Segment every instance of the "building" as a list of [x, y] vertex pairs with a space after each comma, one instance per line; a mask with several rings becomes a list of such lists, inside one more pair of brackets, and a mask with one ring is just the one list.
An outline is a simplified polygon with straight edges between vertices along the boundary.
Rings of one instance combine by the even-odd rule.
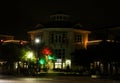
[[13, 40], [14, 38], [14, 36], [8, 35], [6, 35], [0, 34], [0, 39], [3, 40]]
[[[88, 42], [87, 46], [88, 51], [90, 49], [94, 49], [92, 55], [88, 55], [90, 56], [94, 56], [95, 60], [94, 58], [93, 62], [92, 60], [90, 64], [90, 69], [97, 69], [100, 71], [98, 72], [102, 74], [106, 73], [110, 75], [117, 74], [120, 72], [119, 60], [120, 58], [119, 54], [120, 48], [120, 27], [118, 26], [105, 26], [107, 27], [102, 27], [98, 28], [95, 30], [91, 31], [91, 35], [90, 33]], [[98, 57], [95, 58], [95, 56], [96, 56]]]
[[[31, 42], [33, 45], [37, 45], [36, 44], [35, 40], [37, 39], [41, 40], [40, 41], [38, 45], [45, 47], [47, 46], [48, 47], [51, 49], [52, 49], [52, 54], [55, 54], [57, 58], [56, 57], [56, 61], [52, 64], [54, 65], [51, 69], [55, 68], [64, 69], [68, 67], [71, 68], [72, 66], [71, 57], [71, 53], [74, 52], [75, 49], [86, 49], [88, 40], [88, 34], [92, 32], [89, 31], [76, 28], [77, 26], [82, 27], [81, 24], [74, 24], [69, 21], [69, 18], [70, 16], [63, 13], [57, 13], [55, 14], [50, 16], [50, 22], [47, 22], [49, 23], [42, 25], [44, 24], [39, 24], [34, 28], [38, 28], [37, 29], [29, 31], [28, 30], [29, 37], [30, 35]], [[40, 52], [38, 52], [38, 55], [40, 55]], [[40, 49], [39, 51], [41, 51]]]
[[[8, 72], [10, 70], [10, 67], [8, 68], [8, 65], [6, 65], [9, 62], [7, 60], [3, 59], [3, 56], [7, 56], [8, 59], [8, 56], [11, 56], [11, 58], [13, 58], [13, 56], [10, 55], [10, 53], [11, 51], [9, 51], [10, 49], [12, 49], [12, 47], [14, 48], [16, 44], [17, 47], [20, 47], [18, 45], [20, 44], [22, 46], [28, 43], [28, 41], [23, 41], [23, 40], [16, 40], [14, 39], [14, 36], [11, 36], [11, 35], [3, 35], [4, 34], [0, 35], [0, 73], [5, 73]], [[8, 50], [6, 51], [7, 55], [5, 55], [3, 54], [3, 50], [2, 50], [5, 45], [12, 44], [13, 46], [10, 46], [10, 48], [8, 48]], [[13, 63], [13, 66], [12, 66], [13, 68], [11, 68], [11, 69], [14, 69], [14, 71], [17, 69], [18, 66], [18, 62], [16, 61]], [[15, 53], [15, 50], [14, 50]], [[7, 55], [9, 55], [7, 56]], [[14, 54], [14, 53], [13, 53]]]
[[88, 46], [91, 45], [97, 45], [104, 40], [108, 42], [115, 42], [119, 43], [120, 41], [120, 33], [119, 35], [120, 31], [120, 27], [118, 26], [105, 26], [107, 27], [102, 27], [92, 30], [90, 35], [89, 36], [88, 42]]

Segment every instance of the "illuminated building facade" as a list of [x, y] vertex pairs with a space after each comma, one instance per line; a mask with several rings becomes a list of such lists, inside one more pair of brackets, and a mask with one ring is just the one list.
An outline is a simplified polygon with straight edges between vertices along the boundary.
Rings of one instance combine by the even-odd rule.
[[114, 26], [112, 27], [105, 27], [98, 29], [97, 29], [93, 31], [91, 31], [91, 35], [90, 33], [88, 43], [87, 45], [89, 46], [90, 44], [90, 46], [93, 45], [97, 45], [104, 40], [108, 42], [120, 42], [120, 33], [119, 35], [120, 31], [120, 27], [116, 26], [118, 27]]
[[0, 38], [2, 40], [13, 40], [14, 38], [14, 36], [8, 35], [2, 35], [1, 33]]
[[30, 31], [28, 33], [30, 37], [31, 41], [34, 46], [35, 42], [35, 39], [38, 38], [40, 39], [39, 46], [46, 46], [50, 48], [51, 50], [52, 48], [52, 54], [55, 54], [56, 56], [56, 62], [55, 60], [53, 68], [65, 69], [65, 68], [69, 66], [69, 68], [72, 68], [71, 55], [72, 52], [76, 49], [81, 49], [79, 48], [83, 49], [82, 48], [86, 49], [88, 40], [88, 35], [90, 32], [90, 31], [78, 29], [79, 28], [75, 28], [75, 26], [78, 26], [83, 27], [79, 24], [73, 24], [69, 22], [69, 15], [63, 14], [64, 13], [60, 14], [62, 13], [58, 14], [55, 14], [50, 16], [50, 20], [52, 20], [48, 23], [43, 25], [41, 24], [39, 24], [35, 27], [38, 29]]
[[[91, 61], [90, 65], [90, 69], [96, 70], [98, 72], [99, 69], [99, 73], [103, 74], [106, 73], [110, 75], [117, 74], [120, 72], [120, 66], [117, 64], [120, 64], [119, 58], [120, 59], [119, 55], [120, 47], [120, 27], [118, 26], [111, 26], [107, 27], [102, 27], [99, 29], [97, 29], [93, 31], [92, 32], [89, 36], [89, 41], [87, 45], [87, 49], [89, 50], [90, 49], [94, 49], [94, 52], [89, 56], [94, 56], [95, 60]], [[96, 59], [95, 57], [96, 56], [97, 56]], [[96, 53], [95, 51], [96, 49]]]

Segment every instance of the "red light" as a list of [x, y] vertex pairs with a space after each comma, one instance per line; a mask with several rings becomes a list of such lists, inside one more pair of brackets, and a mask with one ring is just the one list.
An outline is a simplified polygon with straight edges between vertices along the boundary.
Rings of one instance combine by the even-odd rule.
[[23, 42], [20, 42], [20, 44], [23, 44]]
[[47, 55], [51, 55], [52, 54], [51, 50], [47, 47], [45, 48], [43, 48], [42, 53], [42, 54]]
[[24, 44], [22, 41], [18, 42], [22, 45]]
[[5, 41], [1, 39], [0, 42], [1, 43], [3, 43]]

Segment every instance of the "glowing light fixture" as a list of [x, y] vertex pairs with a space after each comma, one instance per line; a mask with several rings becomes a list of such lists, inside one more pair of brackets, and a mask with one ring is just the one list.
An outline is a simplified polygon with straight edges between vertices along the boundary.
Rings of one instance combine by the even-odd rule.
[[44, 63], [45, 65], [45, 59], [43, 58], [42, 57], [39, 61], [39, 63], [43, 65]]
[[35, 43], [40, 43], [40, 39], [38, 38], [36, 38], [35, 41]]
[[49, 60], [53, 59], [53, 57], [49, 55], [48, 54], [48, 58]]
[[52, 54], [51, 50], [47, 47], [45, 47], [44, 49], [43, 47], [42, 54], [47, 55], [51, 55]]
[[33, 57], [33, 53], [31, 52], [29, 52], [28, 56], [28, 60], [29, 59]]

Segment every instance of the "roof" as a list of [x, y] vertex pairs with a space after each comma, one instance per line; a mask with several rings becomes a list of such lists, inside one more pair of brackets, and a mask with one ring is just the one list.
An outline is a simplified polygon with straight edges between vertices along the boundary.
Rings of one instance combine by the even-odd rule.
[[71, 28], [73, 27], [73, 23], [72, 23], [68, 21], [49, 21], [51, 22], [47, 22], [44, 26], [48, 28], [54, 27], [58, 27], [59, 29], [59, 27], [64, 28], [64, 27], [68, 28], [66, 27]]

